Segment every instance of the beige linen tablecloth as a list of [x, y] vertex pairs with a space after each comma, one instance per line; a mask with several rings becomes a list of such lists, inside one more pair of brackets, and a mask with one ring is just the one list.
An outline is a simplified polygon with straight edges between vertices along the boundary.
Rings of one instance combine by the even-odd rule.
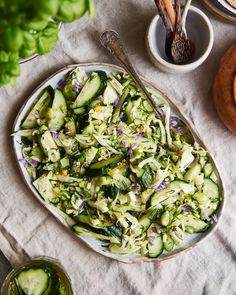
[[[21, 75], [14, 90], [9, 86], [0, 88], [0, 247], [14, 266], [30, 257], [41, 255], [48, 255], [59, 259], [70, 275], [76, 295], [95, 294], [111, 295], [120, 294], [144, 295], [160, 294], [187, 295], [192, 294], [229, 295], [236, 294], [236, 139], [224, 127], [216, 115], [211, 96], [211, 86], [218, 61], [227, 48], [236, 40], [236, 26], [223, 23], [207, 12], [212, 22], [215, 34], [214, 47], [210, 56], [200, 68], [189, 74], [177, 76], [162, 73], [151, 64], [145, 50], [145, 32], [150, 21], [156, 12], [154, 1], [142, 0], [98, 0], [96, 17], [89, 22], [87, 17], [62, 27], [58, 43], [54, 51], [21, 66]], [[219, 164], [225, 181], [226, 191], [226, 201], [224, 213], [217, 230], [203, 242], [192, 250], [173, 259], [162, 263], [148, 263], [128, 265], [117, 262], [94, 253], [64, 228], [34, 197], [22, 180], [13, 152], [10, 136], [13, 121], [20, 107], [36, 86], [51, 74], [65, 65], [82, 62], [112, 62], [110, 58], [99, 44], [98, 40], [99, 32], [108, 28], [116, 29], [124, 39], [128, 51], [135, 66], [139, 73], [154, 83], [182, 104], [182, 109], [194, 123]], [[193, 4], [204, 9], [197, 1]]]

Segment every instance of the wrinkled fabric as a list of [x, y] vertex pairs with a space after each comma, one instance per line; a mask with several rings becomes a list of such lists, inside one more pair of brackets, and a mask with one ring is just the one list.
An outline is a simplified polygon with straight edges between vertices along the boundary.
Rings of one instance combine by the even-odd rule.
[[[118, 0], [98, 0], [95, 18], [90, 22], [86, 16], [71, 24], [63, 25], [56, 48], [52, 52], [21, 65], [21, 76], [17, 81], [17, 87], [13, 90], [9, 85], [0, 89], [0, 202], [0, 247], [12, 264], [16, 265], [31, 257], [42, 255], [52, 256], [60, 260], [70, 275], [75, 295], [117, 295], [170, 295], [199, 295], [203, 294], [218, 295], [231, 295], [236, 294], [236, 152], [236, 138], [226, 129], [218, 118], [212, 101], [211, 90], [214, 74], [220, 57], [235, 40], [236, 27], [222, 22], [206, 11], [213, 25], [215, 36], [214, 46], [210, 56], [203, 65], [193, 72], [181, 75], [162, 74], [149, 60], [145, 48], [145, 34], [149, 23], [156, 12], [154, 1]], [[118, 31], [124, 40], [127, 50], [134, 65], [140, 74], [159, 86], [170, 98], [174, 98], [182, 107], [183, 112], [193, 121], [207, 146], [215, 157], [224, 178], [226, 190], [225, 206], [222, 219], [216, 231], [193, 249], [163, 263], [147, 263], [127, 265], [104, 257], [93, 252], [61, 225], [36, 199], [24, 183], [14, 156], [10, 135], [15, 117], [21, 106], [36, 86], [57, 70], [69, 64], [84, 62], [114, 62], [99, 44], [99, 34], [108, 27]], [[205, 10], [196, 0], [194, 4]]]

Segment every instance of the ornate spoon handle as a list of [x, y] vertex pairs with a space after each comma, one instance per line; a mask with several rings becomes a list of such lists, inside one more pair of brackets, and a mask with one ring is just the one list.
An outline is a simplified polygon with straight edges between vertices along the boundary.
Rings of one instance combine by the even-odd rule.
[[114, 56], [116, 57], [118, 61], [122, 64], [125, 69], [130, 75], [136, 83], [137, 83], [141, 90], [144, 94], [155, 111], [158, 118], [162, 117], [161, 111], [160, 110], [140, 79], [129, 60], [127, 55], [123, 47], [123, 45], [120, 37], [117, 32], [116, 32], [112, 30], [108, 30], [104, 32], [103, 32], [101, 36], [100, 37], [100, 41], [103, 46]]

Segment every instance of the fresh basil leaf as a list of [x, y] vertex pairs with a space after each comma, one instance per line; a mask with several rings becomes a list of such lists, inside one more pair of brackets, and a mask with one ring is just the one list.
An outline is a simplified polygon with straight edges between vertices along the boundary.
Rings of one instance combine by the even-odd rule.
[[18, 54], [16, 53], [9, 53], [2, 51], [0, 51], [0, 86], [10, 83], [14, 88], [16, 84], [16, 79], [18, 75], [19, 77], [20, 71], [20, 69], [18, 61]]
[[31, 30], [40, 31], [42, 30], [47, 26], [48, 22], [48, 17], [47, 15], [45, 16], [40, 16], [40, 19], [38, 16], [32, 19], [28, 20], [24, 23], [23, 28], [26, 30]]
[[37, 35], [36, 34], [32, 34], [27, 31], [24, 31], [23, 34], [23, 44], [19, 51], [19, 55], [22, 59], [23, 58], [27, 57], [35, 53], [37, 49], [36, 46], [36, 39]]
[[88, 8], [88, 4], [87, 0], [79, 0], [75, 1], [71, 0], [67, 0], [62, 2], [59, 8], [58, 14], [56, 18], [58, 21], [67, 22], [71, 22], [78, 18], [79, 18], [84, 15]]
[[57, 0], [46, 0], [48, 1], [43, 0], [39, 0], [35, 3], [36, 5], [37, 9], [41, 15], [41, 13], [44, 14], [49, 15], [53, 17], [56, 16], [59, 6], [61, 1]]
[[4, 50], [8, 52], [8, 51], [13, 52], [17, 52], [23, 43], [23, 34], [22, 30], [18, 27], [14, 26], [9, 23], [7, 27], [5, 27], [3, 31], [1, 33], [1, 49], [2, 47], [2, 50], [4, 45]]
[[58, 31], [59, 31], [58, 27], [56, 23], [49, 22], [49, 23], [44, 30], [41, 31], [38, 36], [37, 43], [37, 53], [41, 55], [42, 55], [52, 50], [55, 46], [58, 39]]

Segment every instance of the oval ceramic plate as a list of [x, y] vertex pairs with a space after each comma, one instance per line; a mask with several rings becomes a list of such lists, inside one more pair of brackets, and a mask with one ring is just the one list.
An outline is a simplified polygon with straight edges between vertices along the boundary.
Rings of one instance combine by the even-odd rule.
[[223, 20], [231, 23], [236, 24], [236, 15], [232, 10], [232, 9], [229, 10], [224, 6], [222, 4], [223, 1], [225, 2], [225, 0], [222, 0], [221, 1], [217, 0], [202, 0], [203, 4], [205, 5], [207, 9], [217, 16], [221, 18]]
[[[130, 263], [146, 261], [162, 261], [173, 257], [180, 253], [190, 249], [207, 236], [214, 230], [217, 224], [213, 224], [206, 232], [187, 236], [185, 242], [182, 246], [176, 247], [171, 253], [163, 252], [158, 258], [152, 259], [136, 254], [125, 255], [113, 254], [105, 247], [103, 242], [90, 237], [80, 236], [78, 237], [82, 240], [91, 248], [98, 253], [103, 255], [126, 263]], [[71, 70], [78, 66], [87, 73], [100, 70], [104, 71], [108, 74], [114, 72], [125, 72], [119, 67], [114, 65], [99, 63], [92, 63], [90, 64], [81, 64], [68, 66], [57, 72], [46, 80], [35, 90], [22, 107], [18, 115], [14, 124], [14, 132], [20, 129], [21, 122], [29, 111], [40, 94], [45, 87], [51, 85], [52, 87], [56, 87], [59, 80], [60, 80]], [[51, 205], [46, 203], [41, 197], [32, 184], [31, 179], [25, 167], [19, 163], [19, 159], [23, 159], [20, 137], [15, 136], [13, 139], [14, 148], [17, 160], [24, 179], [26, 183], [32, 192], [39, 201], [59, 220], [71, 231], [72, 220], [66, 215]], [[173, 113], [186, 123], [193, 135], [196, 141], [205, 147], [203, 142], [197, 132], [195, 128], [181, 112], [174, 102], [172, 101], [156, 87], [152, 84], [144, 79], [142, 79], [145, 84], [156, 91], [159, 97], [170, 104]], [[217, 213], [218, 219], [221, 215], [224, 201], [223, 183], [220, 175], [217, 169], [218, 180], [222, 197], [222, 201]], [[215, 162], [210, 155], [213, 162]]]
[[223, 6], [229, 11], [230, 11], [236, 15], [236, 0], [218, 0], [219, 3]]

